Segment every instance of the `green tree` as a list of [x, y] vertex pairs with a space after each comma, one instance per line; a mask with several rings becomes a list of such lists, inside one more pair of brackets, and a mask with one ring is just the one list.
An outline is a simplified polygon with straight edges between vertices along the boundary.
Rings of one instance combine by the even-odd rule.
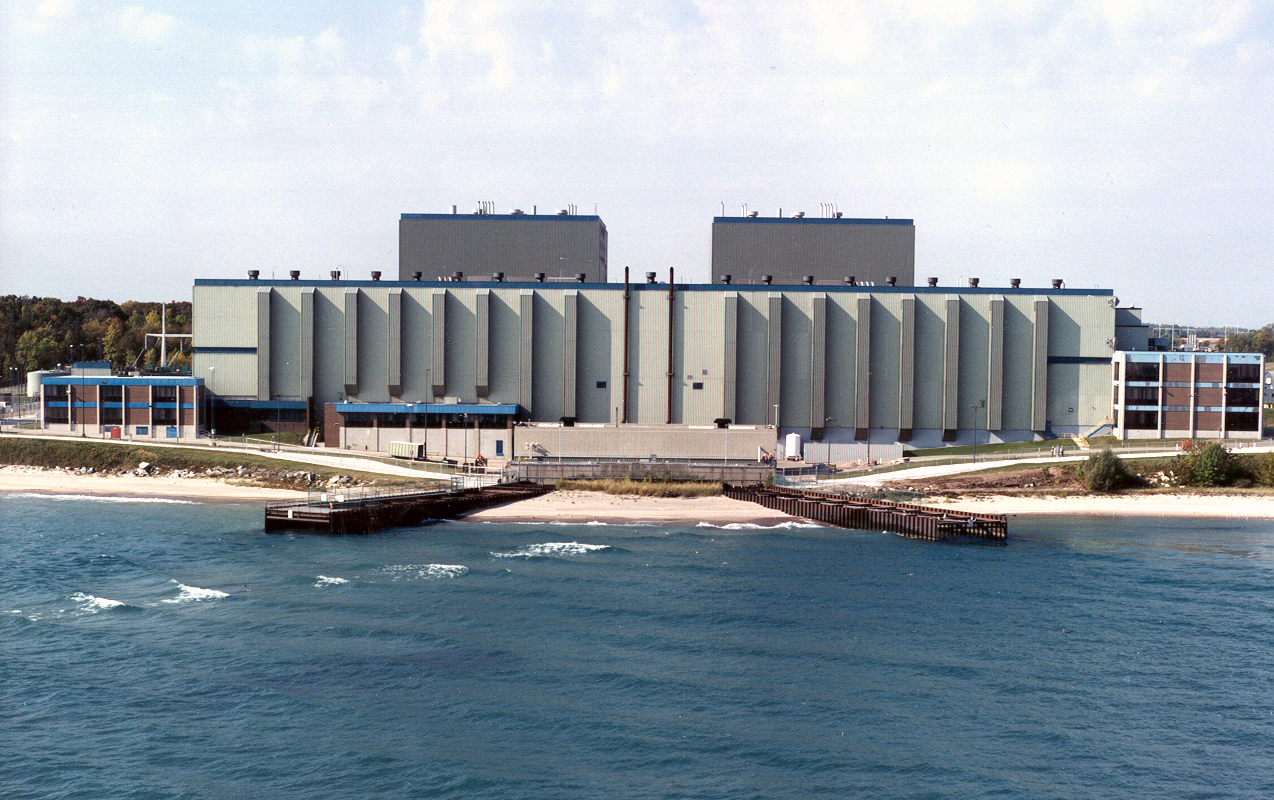
[[1191, 480], [1194, 485], [1203, 486], [1221, 486], [1227, 484], [1232, 476], [1233, 466], [1230, 452], [1223, 445], [1213, 442], [1203, 448], [1194, 456], [1191, 472]]
[[1131, 484], [1132, 479], [1122, 460], [1108, 447], [1099, 452], [1091, 454], [1084, 465], [1083, 474], [1086, 489], [1093, 492], [1115, 492]]

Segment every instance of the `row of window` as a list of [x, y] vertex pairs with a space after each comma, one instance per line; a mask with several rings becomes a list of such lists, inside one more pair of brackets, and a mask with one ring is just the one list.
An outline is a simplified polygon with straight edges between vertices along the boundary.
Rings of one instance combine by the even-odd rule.
[[[1159, 412], [1148, 410], [1126, 410], [1124, 414], [1125, 420], [1124, 428], [1128, 430], [1159, 430]], [[1228, 412], [1225, 416], [1225, 424], [1228, 431], [1259, 431], [1261, 423], [1259, 412]], [[1114, 416], [1115, 422], [1118, 426], [1119, 413], [1116, 409]]]
[[[1226, 365], [1226, 383], [1256, 383], [1262, 380], [1260, 365], [1256, 363], [1231, 363]], [[1133, 361], [1127, 363], [1127, 381], [1158, 381], [1160, 374], [1160, 364], [1156, 362], [1145, 362]], [[1114, 380], [1120, 381], [1120, 362], [1116, 361], [1113, 365], [1114, 371]]]
[[[1227, 407], [1251, 407], [1259, 404], [1260, 388], [1232, 388], [1225, 391], [1225, 402]], [[1143, 386], [1126, 386], [1124, 390], [1124, 401], [1125, 405], [1155, 404], [1159, 402], [1159, 388]], [[1113, 403], [1119, 406], [1119, 386], [1113, 388]]]

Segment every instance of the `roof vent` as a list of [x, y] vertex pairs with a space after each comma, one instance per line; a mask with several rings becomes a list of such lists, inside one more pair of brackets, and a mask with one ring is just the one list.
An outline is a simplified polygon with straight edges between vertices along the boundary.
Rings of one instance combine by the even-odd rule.
[[757, 218], [760, 214], [756, 211], [749, 211], [746, 216], [749, 218]]
[[545, 273], [541, 272], [536, 272], [538, 273], [534, 273], [534, 280], [541, 283], [545, 282]]
[[505, 275], [503, 272], [496, 272], [492, 274], [492, 278], [493, 282], [503, 282]]
[[856, 282], [856, 276], [847, 276], [843, 279], [846, 285], [853, 286], [857, 285]]
[[1063, 286], [1063, 279], [1052, 279], [1052, 287], [1055, 289], [1061, 289]]
[[248, 276], [249, 280], [257, 280], [259, 277], [259, 270], [248, 270]]
[[452, 281], [459, 282], [464, 280], [464, 273], [461, 271], [454, 271], [452, 274]]
[[370, 273], [372, 281], [378, 281], [381, 279], [382, 271], [373, 271]]
[[413, 271], [411, 274], [412, 280], [416, 281], [420, 281], [422, 277], [422, 271]]
[[804, 285], [814, 285], [815, 276], [811, 275], [806, 275], [803, 279]]
[[579, 283], [584, 283], [586, 279], [586, 273], [576, 273], [576, 281]]
[[762, 283], [766, 285], [772, 284], [773, 279], [773, 275], [764, 275], [762, 278]]
[[969, 280], [969, 286], [975, 288], [979, 286], [980, 278], [970, 277]]
[[298, 280], [300, 276], [300, 270], [291, 270], [289, 274], [292, 280]]
[[890, 276], [886, 278], [886, 285], [891, 286], [895, 286], [897, 280], [896, 276]]
[[798, 218], [796, 219], [804, 218], [806, 212], [802, 211], [798, 211], [793, 214], [793, 218]]
[[928, 285], [931, 287], [937, 287], [938, 283], [938, 277], [928, 277]]
[[732, 275], [728, 274], [724, 274], [719, 277], [722, 284], [731, 284], [732, 280]]
[[833, 215], [834, 218], [839, 219], [843, 217], [842, 212], [836, 211]]
[[567, 209], [560, 209], [557, 211], [557, 215], [562, 216], [567, 216], [569, 213]]
[[331, 270], [330, 273], [331, 280], [335, 281], [340, 279], [340, 270]]
[[645, 273], [646, 277], [646, 281], [649, 285], [655, 283], [656, 272], [649, 271]]
[[1010, 286], [1013, 288], [1020, 288], [1021, 278], [1014, 278], [1010, 280]]
[[510, 215], [524, 215], [524, 210], [516, 208], [510, 211]]

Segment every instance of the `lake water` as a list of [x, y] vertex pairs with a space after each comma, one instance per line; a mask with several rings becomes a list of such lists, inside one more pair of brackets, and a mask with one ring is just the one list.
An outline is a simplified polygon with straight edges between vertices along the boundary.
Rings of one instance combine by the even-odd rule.
[[1056, 518], [1013, 522], [1010, 545], [942, 544], [835, 528], [723, 529], [686, 521], [683, 527], [442, 523], [363, 536], [265, 534], [260, 507], [0, 495], [0, 797], [17, 798], [1243, 798], [1274, 797], [1274, 522]]

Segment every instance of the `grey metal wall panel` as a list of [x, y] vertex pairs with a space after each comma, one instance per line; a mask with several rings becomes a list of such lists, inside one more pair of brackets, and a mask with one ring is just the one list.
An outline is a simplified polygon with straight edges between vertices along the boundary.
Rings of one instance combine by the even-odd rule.
[[946, 361], [946, 313], [945, 296], [933, 294], [917, 295], [915, 315], [915, 358], [912, 432], [922, 430], [941, 431], [943, 427], [945, 401]]
[[857, 299], [856, 322], [856, 396], [854, 420], [855, 438], [867, 438], [871, 427], [872, 348], [871, 336], [872, 318], [872, 299], [867, 296], [862, 296]]
[[532, 410], [534, 385], [533, 380], [533, 358], [535, 293], [530, 290], [524, 290], [519, 293], [520, 340], [519, 353], [520, 375], [518, 394], [518, 402], [528, 413]]
[[347, 395], [357, 395], [359, 391], [358, 374], [358, 353], [359, 331], [358, 304], [359, 289], [352, 289], [345, 292], [343, 301], [344, 309], [345, 331], [344, 390]]
[[724, 344], [722, 352], [723, 396], [721, 417], [733, 421], [737, 420], [736, 404], [737, 390], [738, 326], [738, 314], [739, 300], [737, 292], [726, 292], [723, 299], [723, 323]]
[[784, 294], [782, 308], [782, 347], [781, 390], [780, 399], [782, 417], [786, 424], [796, 427], [806, 427], [811, 425], [811, 403], [813, 379], [810, 360], [811, 351], [812, 311], [810, 293]]
[[565, 340], [564, 297], [561, 291], [536, 291], [534, 298], [534, 315], [533, 360], [536, 366], [531, 408], [535, 421], [559, 421], [565, 414], [567, 403], [564, 393], [566, 385], [565, 353], [563, 349]]
[[562, 417], [576, 418], [577, 392], [578, 304], [579, 292], [575, 290], [567, 290], [563, 295], [562, 364], [562, 392], [563, 402]]
[[493, 272], [504, 272], [509, 277], [529, 278], [539, 271], [553, 277], [573, 278], [577, 273], [585, 273], [587, 283], [604, 283], [607, 279], [607, 235], [605, 226], [597, 216], [470, 215], [404, 215], [399, 224], [399, 280], [410, 280], [412, 271], [421, 271], [428, 280], [449, 278], [456, 270], [468, 277], [488, 278]]
[[315, 321], [314, 316], [314, 289], [308, 287], [302, 290], [300, 297], [300, 323], [298, 333], [298, 345], [299, 355], [297, 370], [299, 394], [302, 399], [310, 399], [314, 394], [314, 385], [313, 378], [315, 369], [314, 354]]
[[400, 398], [402, 393], [402, 360], [401, 356], [402, 344], [402, 289], [391, 289], [387, 295], [388, 328], [386, 338], [387, 382], [387, 390], [390, 398]]
[[846, 276], [854, 276], [861, 282], [883, 285], [888, 277], [896, 277], [898, 285], [909, 286], [914, 282], [914, 225], [885, 221], [880, 222], [825, 219], [767, 218], [763, 219], [717, 218], [712, 226], [712, 275], [731, 274], [738, 282], [757, 282], [765, 275], [773, 275], [776, 284], [799, 284], [804, 276], [813, 275], [819, 280], [839, 282]]
[[824, 400], [825, 416], [837, 418], [837, 427], [853, 428], [855, 424], [857, 359], [856, 350], [857, 333], [855, 320], [857, 296], [853, 294], [838, 293], [828, 295], [826, 318], [825, 396]]
[[738, 293], [737, 356], [735, 360], [736, 370], [736, 393], [735, 422], [739, 424], [770, 425], [774, 423], [774, 413], [770, 401], [768, 349], [769, 345], [768, 296], [757, 292]]
[[1032, 430], [1044, 431], [1048, 425], [1047, 412], [1048, 388], [1048, 367], [1050, 332], [1050, 302], [1048, 298], [1042, 297], [1034, 300], [1033, 329], [1034, 334], [1032, 396]]
[[617, 422], [620, 414], [618, 397], [622, 386], [622, 365], [617, 367], [616, 362], [622, 359], [622, 293], [605, 293], [580, 292], [577, 303], [576, 381], [577, 385], [575, 415], [581, 423], [598, 423]]
[[810, 400], [810, 427], [819, 429], [820, 433], [818, 438], [822, 438], [821, 432], [828, 422], [825, 404], [826, 386], [826, 314], [827, 298], [825, 294], [817, 293], [811, 297]]
[[256, 321], [257, 339], [256, 345], [257, 351], [256, 396], [258, 400], [270, 400], [271, 382], [271, 299], [272, 292], [268, 287], [256, 291], [257, 317]]
[[474, 393], [477, 398], [486, 399], [489, 395], [490, 349], [490, 332], [489, 317], [491, 292], [486, 289], [480, 289], [475, 292], [475, 337], [474, 366], [475, 364]]
[[943, 398], [943, 431], [954, 431], [958, 428], [959, 416], [959, 401], [960, 367], [959, 361], [961, 338], [961, 299], [957, 297], [948, 297], [945, 302], [945, 351]]
[[270, 328], [270, 358], [272, 366], [268, 394], [272, 399], [300, 397], [300, 354], [301, 320], [300, 297], [299, 292], [274, 289], [270, 294], [269, 324]]
[[1002, 426], [1004, 359], [1003, 348], [1005, 331], [1004, 310], [1005, 303], [1003, 297], [991, 297], [988, 308], [989, 313], [988, 378], [986, 414], [985, 423], [987, 430], [1000, 430]]
[[964, 430], [975, 429], [985, 429], [985, 412], [988, 388], [988, 353], [990, 334], [989, 327], [987, 295], [962, 297], [960, 305], [959, 385], [957, 391], [957, 400], [959, 404], [958, 428]]
[[905, 296], [900, 299], [899, 328], [899, 371], [898, 422], [900, 438], [904, 438], [903, 433], [914, 429], [915, 359], [915, 311], [916, 301], [914, 296]]
[[783, 376], [782, 367], [783, 321], [782, 313], [783, 305], [783, 294], [771, 293], [768, 298], [768, 340], [767, 369], [768, 393], [767, 402], [769, 406], [778, 408], [778, 424], [783, 424], [782, 420], [786, 418], [787, 409], [781, 407], [781, 396]]
[[447, 375], [446, 369], [447, 309], [447, 299], [448, 291], [444, 289], [436, 289], [431, 292], [431, 362], [430, 373], [431, 391], [434, 397], [439, 398], [446, 396]]

